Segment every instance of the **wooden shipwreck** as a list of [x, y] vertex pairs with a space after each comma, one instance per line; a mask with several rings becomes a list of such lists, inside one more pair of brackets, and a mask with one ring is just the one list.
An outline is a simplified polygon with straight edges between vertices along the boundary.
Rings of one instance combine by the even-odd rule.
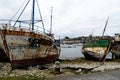
[[107, 55], [110, 51], [111, 47], [111, 39], [105, 38], [104, 37], [104, 32], [105, 32], [108, 21], [109, 18], [108, 18], [105, 25], [103, 33], [101, 38], [97, 40], [91, 40], [88, 42], [87, 42], [83, 45], [82, 52], [86, 59], [96, 60], [100, 61], [104, 61]]

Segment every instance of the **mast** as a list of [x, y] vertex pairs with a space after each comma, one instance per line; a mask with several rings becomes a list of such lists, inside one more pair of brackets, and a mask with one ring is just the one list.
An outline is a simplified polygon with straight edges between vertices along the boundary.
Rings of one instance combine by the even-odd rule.
[[102, 37], [103, 39], [104, 35], [108, 22], [109, 18], [108, 16], [106, 23], [103, 31]]
[[34, 20], [35, 8], [35, 0], [33, 0], [32, 9], [32, 30], [34, 30]]
[[52, 13], [53, 9], [52, 11], [53, 7], [51, 7], [51, 12], [50, 23], [50, 34], [49, 32], [50, 36], [52, 32]]

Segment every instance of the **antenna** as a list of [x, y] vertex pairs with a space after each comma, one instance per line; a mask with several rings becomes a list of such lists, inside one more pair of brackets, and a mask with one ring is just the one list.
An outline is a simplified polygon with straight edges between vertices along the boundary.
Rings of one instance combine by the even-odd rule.
[[108, 16], [106, 23], [103, 31], [102, 38], [103, 38], [106, 28], [108, 23], [109, 18]]

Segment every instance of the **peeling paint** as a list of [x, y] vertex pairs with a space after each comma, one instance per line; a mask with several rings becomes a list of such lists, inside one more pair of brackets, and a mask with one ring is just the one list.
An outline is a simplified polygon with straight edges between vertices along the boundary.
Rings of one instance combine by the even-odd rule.
[[84, 48], [84, 50], [91, 51], [97, 54], [104, 54], [107, 48], [105, 47], [94, 47], [90, 48]]
[[[15, 31], [7, 30], [3, 30], [5, 37], [6, 42], [8, 49], [9, 53], [9, 57], [11, 61], [20, 60], [35, 59], [45, 58], [46, 56], [46, 58], [50, 56], [59, 56], [60, 52], [59, 53], [60, 49], [61, 48], [56, 49], [53, 47], [53, 43], [52, 39], [48, 36], [49, 37], [41, 35], [32, 33], [31, 32]], [[29, 39], [32, 38], [36, 40], [43, 40], [42, 42], [36, 41], [34, 42], [30, 42]], [[2, 43], [2, 39], [0, 36], [0, 44], [1, 44], [0, 46], [5, 45]], [[57, 59], [59, 57], [56, 57], [53, 61]], [[15, 64], [17, 64], [16, 62]], [[31, 64], [32, 66], [32, 63]]]

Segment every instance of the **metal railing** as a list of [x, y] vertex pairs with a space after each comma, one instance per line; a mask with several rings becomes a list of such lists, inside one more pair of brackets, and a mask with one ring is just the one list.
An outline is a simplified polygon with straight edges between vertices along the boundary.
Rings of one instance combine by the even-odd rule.
[[[29, 23], [26, 23], [21, 21], [17, 21], [17, 22], [16, 26], [12, 26], [12, 23], [13, 25], [15, 21], [13, 20], [0, 20], [0, 27], [1, 31], [2, 29], [16, 31], [20, 31], [29, 32], [33, 32], [37, 34], [47, 34], [45, 33], [44, 32], [44, 31], [42, 27], [35, 25], [34, 24], [35, 27], [33, 31]], [[49, 31], [47, 30], [45, 31], [49, 33]], [[2, 22], [2, 23], [1, 24], [1, 22]]]

